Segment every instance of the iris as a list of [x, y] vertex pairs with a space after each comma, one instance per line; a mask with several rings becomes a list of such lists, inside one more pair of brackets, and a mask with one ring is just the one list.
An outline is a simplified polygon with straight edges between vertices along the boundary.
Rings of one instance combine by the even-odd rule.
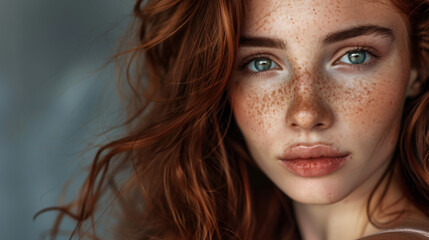
[[348, 60], [353, 64], [359, 64], [363, 63], [366, 59], [366, 53], [367, 52], [359, 50], [361, 51], [356, 51], [350, 52], [346, 55], [348, 55]]
[[273, 63], [270, 59], [264, 58], [260, 58], [253, 60], [253, 64], [251, 64], [251, 70], [262, 71], [266, 71], [272, 68], [273, 67]]

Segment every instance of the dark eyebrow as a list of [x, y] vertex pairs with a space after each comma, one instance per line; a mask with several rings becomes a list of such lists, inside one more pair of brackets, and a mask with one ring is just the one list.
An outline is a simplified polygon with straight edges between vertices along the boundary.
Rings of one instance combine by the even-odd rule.
[[386, 36], [394, 40], [394, 35], [392, 29], [378, 26], [376, 25], [365, 25], [363, 26], [359, 26], [344, 30], [328, 34], [324, 39], [323, 42], [325, 45], [344, 40], [356, 37], [363, 35], [372, 35], [370, 34], [382, 35]]
[[[323, 40], [323, 44], [329, 44], [364, 35], [369, 35], [373, 34], [386, 36], [394, 40], [395, 38], [392, 29], [378, 26], [376, 25], [365, 25], [361, 26], [353, 27], [352, 28], [328, 34]], [[239, 41], [240, 46], [257, 47], [263, 47], [285, 49], [287, 44], [282, 40], [277, 38], [259, 37], [247, 36], [242, 36]]]
[[274, 38], [260, 37], [256, 37], [245, 36], [241, 37], [239, 42], [240, 46], [258, 47], [262, 47], [277, 48], [283, 49], [286, 47], [286, 43], [283, 40]]

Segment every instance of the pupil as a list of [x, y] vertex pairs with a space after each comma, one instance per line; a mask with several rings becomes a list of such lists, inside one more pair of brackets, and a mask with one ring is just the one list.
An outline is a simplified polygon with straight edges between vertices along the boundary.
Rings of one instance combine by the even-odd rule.
[[256, 69], [259, 71], [265, 71], [270, 69], [271, 65], [271, 61], [269, 59], [265, 59], [264, 58], [256, 60], [254, 64]]
[[356, 51], [358, 52], [353, 52], [349, 53], [348, 57], [350, 62], [354, 64], [360, 64], [364, 62], [366, 58], [366, 55], [364, 51]]

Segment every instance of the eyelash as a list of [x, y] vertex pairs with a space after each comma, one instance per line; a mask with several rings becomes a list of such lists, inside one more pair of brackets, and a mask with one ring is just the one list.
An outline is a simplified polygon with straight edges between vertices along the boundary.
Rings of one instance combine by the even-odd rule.
[[[250, 63], [255, 60], [263, 58], [272, 61], [277, 65], [279, 65], [271, 57], [263, 53], [257, 53], [255, 54], [250, 56], [246, 58], [245, 57], [244, 63], [238, 65], [239, 72], [240, 71], [247, 71], [247, 72], [250, 76], [258, 74], [265, 74], [270, 71], [269, 70], [257, 72], [251, 71], [247, 69]], [[377, 51], [371, 48], [364, 46], [355, 46], [355, 47], [347, 51], [338, 58], [339, 59], [334, 62], [334, 65], [343, 57], [350, 53], [363, 51], [364, 52], [368, 54], [369, 54], [376, 59], [380, 58], [380, 56]], [[356, 70], [362, 70], [362, 67], [376, 60], [369, 60], [369, 62], [368, 63], [356, 64], [345, 64], [352, 68]]]
[[[247, 69], [249, 65], [251, 62], [262, 58], [267, 59], [274, 62], [271, 57], [263, 53], [257, 53], [243, 59], [244, 63], [238, 65], [238, 70], [241, 71], [246, 71], [249, 76], [252, 76], [258, 74], [266, 74], [270, 70], [258, 72], [254, 72]], [[279, 65], [278, 63], [277, 65]]]
[[[342, 58], [348, 54], [355, 52], [364, 52], [368, 54], [372, 57], [376, 59], [380, 58], [380, 54], [375, 50], [371, 48], [364, 46], [357, 46], [347, 51], [338, 58], [339, 59], [334, 62], [334, 65]], [[369, 62], [360, 64], [351, 64], [345, 63], [350, 67], [356, 70], [362, 70], [362, 68], [374, 61], [376, 60], [369, 60]]]

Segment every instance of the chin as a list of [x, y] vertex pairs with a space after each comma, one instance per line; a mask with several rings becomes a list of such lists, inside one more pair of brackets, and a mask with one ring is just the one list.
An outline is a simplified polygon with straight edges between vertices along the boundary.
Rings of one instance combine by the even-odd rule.
[[312, 179], [308, 179], [288, 180], [293, 184], [288, 186], [284, 185], [278, 185], [279, 188], [294, 201], [303, 204], [332, 204], [340, 201], [346, 198], [352, 191], [349, 186], [344, 186], [339, 180], [332, 178], [320, 179], [314, 178]]

